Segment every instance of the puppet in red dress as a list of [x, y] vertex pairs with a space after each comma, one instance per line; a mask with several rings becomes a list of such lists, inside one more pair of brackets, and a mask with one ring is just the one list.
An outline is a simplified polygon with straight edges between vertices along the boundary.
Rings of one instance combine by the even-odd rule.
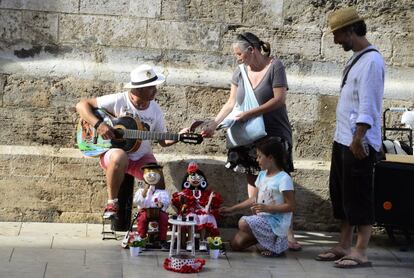
[[[172, 199], [172, 203], [183, 217], [194, 217], [194, 220], [197, 224], [196, 231], [200, 233], [200, 251], [207, 251], [206, 236], [218, 236], [219, 232], [216, 219], [219, 217], [219, 213], [218, 209], [222, 203], [223, 200], [220, 194], [209, 189], [206, 177], [195, 162], [191, 162], [188, 166], [187, 171], [182, 183], [182, 190], [173, 194]], [[191, 242], [187, 242], [186, 250], [191, 250]]]

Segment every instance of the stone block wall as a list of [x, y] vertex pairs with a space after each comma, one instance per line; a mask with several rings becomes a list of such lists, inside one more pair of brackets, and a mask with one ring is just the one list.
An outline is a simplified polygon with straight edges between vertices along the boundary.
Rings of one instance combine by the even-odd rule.
[[[152, 64], [167, 76], [166, 84], [160, 87], [156, 98], [164, 110], [170, 131], [177, 131], [194, 120], [214, 117], [228, 97], [231, 74], [235, 64], [230, 45], [236, 34], [250, 30], [272, 46], [272, 54], [282, 59], [286, 67], [289, 86], [287, 104], [294, 135], [295, 181], [297, 185], [298, 212], [294, 221], [299, 229], [331, 229], [334, 223], [331, 217], [327, 189], [330, 149], [335, 122], [335, 109], [343, 64], [350, 55], [333, 43], [333, 37], [326, 25], [327, 13], [338, 7], [354, 4], [368, 25], [368, 39], [379, 48], [387, 64], [386, 86], [384, 108], [394, 106], [414, 108], [413, 2], [409, 0], [388, 1], [360, 0], [326, 0], [322, 1], [304, 0], [116, 0], [112, 1], [84, 0], [2, 0], [0, 4], [0, 113], [4, 125], [0, 132], [0, 192], [7, 197], [0, 200], [0, 220], [25, 220], [75, 222], [86, 221], [98, 221], [105, 198], [105, 185], [104, 178], [95, 160], [82, 158], [76, 149], [75, 128], [78, 118], [74, 106], [82, 98], [122, 91], [123, 82], [129, 82], [129, 72], [140, 63]], [[222, 192], [227, 202], [233, 203], [246, 197], [243, 176], [224, 170], [225, 152], [224, 134], [218, 134], [215, 138], [206, 140], [199, 146], [179, 144], [169, 148], [153, 147], [157, 158], [166, 165], [166, 175], [172, 192], [176, 187], [188, 161], [195, 158], [212, 178], [212, 185]], [[222, 225], [235, 225], [236, 218], [224, 221]], [[394, 124], [398, 119], [398, 114], [387, 123]]]

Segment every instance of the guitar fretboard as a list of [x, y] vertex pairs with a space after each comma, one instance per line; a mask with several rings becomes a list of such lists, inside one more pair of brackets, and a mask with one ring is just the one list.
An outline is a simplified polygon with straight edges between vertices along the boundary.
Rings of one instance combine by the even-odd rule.
[[126, 129], [122, 131], [124, 132], [124, 134], [123, 138], [126, 139], [131, 139], [152, 140], [170, 140], [179, 141], [180, 135], [178, 134], [167, 133], [159, 132], [144, 131], [138, 130]]

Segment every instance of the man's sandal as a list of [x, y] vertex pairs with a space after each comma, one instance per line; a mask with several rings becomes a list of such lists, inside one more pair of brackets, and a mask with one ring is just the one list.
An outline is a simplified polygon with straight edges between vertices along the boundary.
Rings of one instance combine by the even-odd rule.
[[[372, 267], [372, 262], [368, 261], [363, 261], [360, 259], [356, 257], [352, 256], [345, 256], [341, 258], [336, 262], [335, 261], [334, 267], [339, 268], [349, 269], [354, 268]], [[353, 263], [351, 264], [346, 264], [340, 263], [345, 261], [349, 261]]]

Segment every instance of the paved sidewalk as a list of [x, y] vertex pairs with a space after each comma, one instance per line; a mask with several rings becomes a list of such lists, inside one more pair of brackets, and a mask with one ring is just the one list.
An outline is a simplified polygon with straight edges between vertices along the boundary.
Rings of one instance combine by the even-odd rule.
[[[414, 277], [414, 251], [412, 245], [407, 252], [400, 251], [398, 247], [391, 245], [390, 241], [384, 236], [374, 236], [369, 255], [374, 267], [348, 270], [334, 268], [330, 262], [318, 262], [313, 259], [318, 253], [336, 242], [337, 234], [298, 232], [298, 238], [305, 248], [299, 252], [287, 252], [286, 257], [276, 258], [262, 258], [253, 248], [246, 252], [230, 252], [216, 260], [212, 260], [205, 254], [197, 254], [197, 257], [206, 259], [206, 264], [201, 272], [197, 274], [179, 274], [164, 270], [162, 266], [164, 259], [168, 256], [168, 252], [154, 251], [146, 251], [138, 257], [129, 257], [129, 251], [120, 248], [120, 241], [112, 240], [102, 240], [101, 231], [101, 225], [95, 224], [35, 223], [0, 222], [0, 277], [10, 278], [43, 277], [51, 278], [72, 277], [161, 277], [256, 277], [296, 277], [300, 278], [325, 277], [373, 277], [377, 278], [386, 277]], [[227, 239], [234, 230], [223, 230], [223, 238]]]

